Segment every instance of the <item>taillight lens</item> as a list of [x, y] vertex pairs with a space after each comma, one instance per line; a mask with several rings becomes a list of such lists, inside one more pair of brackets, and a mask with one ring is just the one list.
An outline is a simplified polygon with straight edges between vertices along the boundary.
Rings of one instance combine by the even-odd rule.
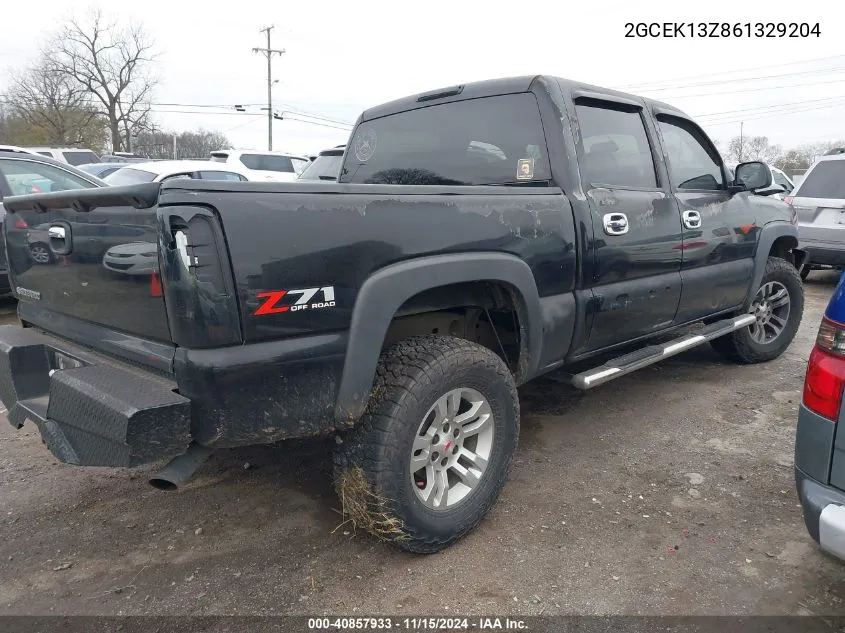
[[27, 229], [29, 228], [27, 223], [21, 218], [17, 218], [19, 219], [16, 219], [14, 224], [14, 228], [19, 229]]
[[794, 197], [792, 196], [785, 196], [784, 198], [784, 202], [791, 205], [794, 199]]
[[833, 421], [838, 420], [845, 381], [845, 326], [824, 318], [818, 332], [816, 344], [811, 353], [805, 378], [803, 400], [805, 406], [820, 415]]

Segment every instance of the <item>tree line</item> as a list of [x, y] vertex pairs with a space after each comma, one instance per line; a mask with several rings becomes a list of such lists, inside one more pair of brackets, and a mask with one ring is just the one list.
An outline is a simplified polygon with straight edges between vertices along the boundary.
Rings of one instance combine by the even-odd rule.
[[25, 67], [12, 71], [6, 89], [0, 94], [0, 143], [27, 146], [68, 146], [85, 147], [98, 152], [134, 152], [152, 158], [174, 158], [174, 136], [177, 157], [207, 157], [210, 150], [232, 148], [224, 134], [201, 129], [194, 131], [162, 131], [153, 124], [151, 102], [158, 82], [158, 57], [154, 43], [141, 24], [133, 23], [122, 24], [108, 21], [100, 10], [95, 10], [82, 19], [73, 17], [48, 36], [35, 59]]
[[762, 161], [773, 165], [783, 170], [806, 170], [819, 158], [831, 149], [845, 147], [845, 140], [828, 141], [802, 144], [793, 148], [785, 149], [780, 145], [770, 143], [767, 136], [757, 136], [747, 137], [735, 136], [728, 141], [726, 150], [717, 143], [718, 148], [727, 162], [732, 163], [737, 163], [749, 161]]

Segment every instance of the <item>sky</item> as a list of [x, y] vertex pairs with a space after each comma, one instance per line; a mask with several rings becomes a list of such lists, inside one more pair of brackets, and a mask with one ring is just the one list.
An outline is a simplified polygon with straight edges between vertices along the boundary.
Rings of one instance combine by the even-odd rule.
[[[47, 34], [69, 15], [84, 16], [88, 8], [100, 5], [109, 20], [142, 23], [157, 45], [159, 82], [153, 101], [154, 121], [159, 128], [177, 130], [204, 128], [224, 132], [237, 149], [267, 149], [266, 86], [266, 59], [251, 49], [267, 44], [261, 28], [274, 25], [272, 46], [286, 52], [273, 58], [274, 110], [320, 116], [309, 123], [289, 119], [306, 117], [288, 114], [273, 125], [274, 149], [310, 154], [346, 141], [350, 125], [364, 109], [402, 96], [472, 81], [525, 74], [550, 74], [623, 90], [669, 102], [696, 118], [712, 138], [725, 144], [742, 129], [744, 136], [762, 135], [783, 146], [845, 138], [845, 46], [837, 1], [825, 0], [739, 2], [719, 0], [697, 3], [593, 0], [579, 4], [564, 1], [434, 0], [412, 3], [359, 0], [198, 2], [184, 0], [98, 3], [85, 0], [36, 0], [32, 3], [6, 2], [3, 7], [3, 36], [0, 40], [0, 92], [11, 69], [23, 67], [36, 55]], [[628, 23], [754, 23], [781, 20], [819, 25], [820, 36], [788, 38], [625, 37]], [[247, 105], [245, 114], [234, 111], [234, 104]]]

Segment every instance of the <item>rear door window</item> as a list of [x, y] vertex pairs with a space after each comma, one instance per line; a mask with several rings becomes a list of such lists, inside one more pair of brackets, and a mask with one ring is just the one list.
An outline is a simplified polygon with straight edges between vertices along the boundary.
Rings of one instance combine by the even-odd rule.
[[845, 160], [820, 161], [811, 169], [795, 192], [795, 197], [802, 197], [832, 199], [845, 199]]
[[623, 188], [657, 188], [657, 182], [652, 153], [645, 127], [639, 110], [591, 100], [585, 103], [575, 103], [583, 153], [582, 178], [587, 186], [607, 185]]
[[490, 185], [548, 183], [551, 177], [547, 148], [537, 102], [533, 93], [521, 93], [460, 101], [430, 106], [386, 116], [359, 125], [350, 144], [340, 181], [345, 182], [433, 185]]

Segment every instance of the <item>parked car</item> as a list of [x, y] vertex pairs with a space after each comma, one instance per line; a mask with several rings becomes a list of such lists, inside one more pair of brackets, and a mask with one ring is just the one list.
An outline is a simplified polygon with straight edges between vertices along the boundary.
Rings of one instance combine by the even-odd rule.
[[833, 150], [812, 165], [799, 185], [785, 200], [791, 204], [797, 213], [800, 247], [807, 252], [809, 264], [802, 269], [802, 278], [806, 278], [810, 270], [833, 267], [839, 269], [845, 268], [845, 151]]
[[0, 153], [4, 152], [13, 153], [22, 153], [35, 154], [37, 153], [22, 147], [10, 145], [0, 145]]
[[334, 181], [338, 178], [345, 148], [345, 145], [340, 145], [333, 148], [322, 151], [312, 162], [308, 164], [299, 176], [297, 180], [329, 180]]
[[102, 162], [107, 163], [119, 163], [123, 164], [147, 162], [153, 159], [151, 159], [127, 153], [121, 152], [120, 153], [109, 155], [104, 155], [100, 157]]
[[793, 210], [769, 194], [777, 192], [765, 163], [740, 163], [732, 181], [712, 141], [687, 115], [670, 105], [564, 79], [536, 76], [471, 83], [405, 98], [367, 110], [358, 118], [337, 182], [237, 183], [179, 179], [61, 195], [29, 195], [8, 201], [7, 237], [17, 233], [16, 222], [48, 214], [52, 223], [98, 220], [110, 226], [153, 226], [147, 237], [133, 239], [157, 245], [160, 285], [137, 283], [127, 276], [98, 277], [74, 262], [46, 276], [11, 268], [24, 326], [0, 326], [0, 395], [13, 426], [32, 418], [57, 459], [81, 465], [126, 466], [174, 458], [150, 483], [166, 489], [180, 486], [214, 448], [334, 434], [336, 485], [355, 524], [413, 552], [432, 553], [459, 539], [484, 517], [504, 487], [517, 445], [519, 426], [518, 384], [562, 367], [574, 370], [573, 386], [587, 390], [706, 342], [730, 360], [756, 364], [776, 358], [788, 348], [801, 321], [805, 296], [796, 266], [803, 262]]
[[207, 161], [175, 160], [177, 161], [153, 161], [122, 166], [104, 178], [105, 183], [115, 186], [164, 181], [176, 179], [189, 179], [247, 181], [255, 177], [246, 169], [237, 165], [229, 164], [224, 165]]
[[806, 527], [810, 535], [824, 550], [845, 561], [845, 454], [839, 421], [845, 419], [845, 410], [842, 405], [845, 386], [845, 274], [843, 274], [827, 305], [806, 370], [802, 401], [799, 407], [795, 444], [795, 478]]
[[[93, 188], [105, 186], [102, 181], [65, 163], [26, 151], [4, 150], [0, 152], [0, 229], [5, 220], [6, 214], [3, 202], [8, 196], [40, 192], [48, 193], [83, 188]], [[34, 262], [38, 262], [48, 256], [45, 247], [49, 247], [49, 240], [39, 241], [29, 242], [29, 225], [21, 218], [16, 218], [16, 235], [8, 237], [6, 248], [0, 247], [0, 296], [8, 296], [11, 291], [8, 273], [8, 257], [16, 258], [17, 266], [21, 269], [27, 268]]]
[[775, 197], [782, 200], [793, 192], [796, 186], [786, 173], [778, 168], [769, 164], [769, 168], [772, 173], [773, 183], [782, 187], [784, 191], [781, 193], [772, 194]]
[[101, 162], [97, 163], [83, 164], [78, 166], [78, 169], [102, 179], [121, 168], [126, 166], [127, 162]]
[[[778, 199], [783, 200], [794, 190], [795, 185], [786, 173], [774, 166], [767, 163], [767, 166], [771, 173], [773, 185], [780, 186], [783, 190], [771, 194], [772, 197]], [[736, 164], [728, 165], [728, 169], [732, 178], [736, 175], [734, 171]]]
[[38, 147], [31, 147], [27, 149], [38, 154], [75, 166], [92, 163], [101, 162], [100, 158], [96, 153], [89, 149], [81, 148], [60, 148]]
[[221, 150], [211, 152], [210, 161], [234, 165], [247, 170], [250, 175], [250, 180], [266, 180], [282, 182], [293, 182], [309, 162], [308, 157], [282, 152], [239, 150]]
[[119, 244], [106, 251], [102, 261], [104, 268], [117, 273], [135, 276], [151, 276], [158, 268], [157, 253], [157, 244], [153, 242], [130, 242]]

